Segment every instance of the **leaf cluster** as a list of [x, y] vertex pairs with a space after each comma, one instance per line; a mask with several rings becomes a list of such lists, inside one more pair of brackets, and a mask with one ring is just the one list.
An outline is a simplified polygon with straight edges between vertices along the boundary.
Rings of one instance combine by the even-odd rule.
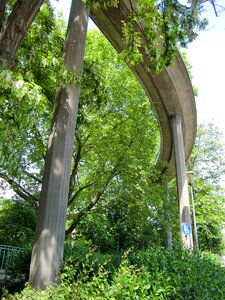
[[66, 27], [61, 19], [56, 20], [50, 5], [47, 2], [42, 8], [29, 30], [17, 55], [17, 67], [15, 71], [1, 70], [0, 77], [0, 84], [1, 88], [0, 97], [0, 127], [1, 131], [0, 140], [0, 173], [2, 178], [7, 181], [19, 196], [28, 201], [32, 201], [35, 207], [37, 206], [44, 162], [52, 109], [55, 92], [58, 84], [57, 79], [61, 69], [61, 53], [64, 41], [65, 32], [62, 29]]
[[0, 199], [0, 244], [7, 245], [15, 246], [16, 247], [20, 247], [31, 246], [33, 242], [36, 223], [36, 212], [34, 208], [30, 205], [24, 201], [12, 200], [4, 199]]
[[77, 195], [77, 191], [83, 187], [88, 187], [81, 191], [71, 207], [76, 211], [87, 211], [88, 204], [92, 198], [92, 207], [96, 204], [96, 200], [100, 195], [105, 204], [111, 201], [109, 197], [110, 193], [106, 192], [111, 187], [118, 192], [123, 183], [127, 186], [125, 191], [133, 190], [134, 195], [143, 182], [147, 186], [148, 177], [155, 162], [159, 134], [155, 117], [147, 97], [139, 84], [133, 76], [122, 60], [98, 31], [91, 31], [88, 36], [84, 70], [82, 81], [76, 132], [75, 154], [73, 164], [73, 180], [74, 186], [71, 186], [71, 197]]
[[151, 248], [144, 252], [132, 253], [125, 253], [118, 267], [111, 274], [107, 266], [108, 261], [98, 265], [97, 261], [93, 261], [90, 254], [82, 258], [83, 263], [79, 265], [78, 261], [71, 258], [67, 261], [61, 276], [61, 284], [57, 286], [51, 286], [44, 291], [38, 291], [34, 290], [28, 286], [19, 294], [11, 295], [5, 292], [3, 299], [54, 299], [55, 296], [59, 299], [160, 299], [202, 299], [206, 297], [209, 299], [224, 299], [225, 292], [224, 285], [225, 273], [218, 260], [209, 253], [190, 253], [178, 247], [170, 251], [159, 248]]
[[186, 47], [187, 43], [193, 41], [197, 36], [197, 31], [200, 30], [205, 29], [207, 22], [204, 18], [202, 21], [200, 15], [203, 8], [201, 4], [197, 1], [187, 6], [178, 1], [172, 1], [168, 0], [164, 1], [144, 0], [134, 2], [130, 1], [131, 13], [123, 23], [123, 38], [128, 48], [121, 53], [126, 61], [131, 64], [136, 64], [143, 62], [142, 51], [144, 51], [149, 61], [148, 69], [150, 72], [159, 73], [166, 67], [172, 64], [176, 55], [177, 47], [179, 45]]

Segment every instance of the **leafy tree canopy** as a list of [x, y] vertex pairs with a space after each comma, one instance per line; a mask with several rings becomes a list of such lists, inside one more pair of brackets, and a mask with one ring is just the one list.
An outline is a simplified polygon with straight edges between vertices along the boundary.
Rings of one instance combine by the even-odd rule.
[[[131, 63], [138, 63], [143, 59], [139, 49], [143, 48], [151, 61], [150, 70], [154, 72], [159, 72], [166, 66], [171, 64], [175, 56], [177, 43], [183, 46], [197, 37], [197, 31], [205, 28], [207, 24], [207, 20], [201, 17], [205, 3], [211, 3], [217, 15], [217, 7], [222, 7], [215, 1], [204, 1], [200, 0], [184, 3], [183, 1], [165, 0], [158, 1], [154, 0], [137, 0], [135, 1], [130, 1], [131, 12], [127, 17], [123, 24], [123, 36], [128, 48], [123, 54], [127, 61]], [[11, 1], [4, 0], [0, 2], [0, 58], [1, 64], [5, 67], [13, 68], [15, 65], [14, 61], [16, 53], [29, 27], [43, 3], [49, 3], [49, 1], [39, 0]], [[99, 7], [104, 8], [120, 5], [118, 0], [83, 0], [84, 4], [95, 9]], [[52, 19], [48, 19], [50, 24]]]
[[13, 200], [5, 199], [0, 199], [0, 244], [20, 247], [31, 246], [33, 242], [36, 223], [36, 212], [33, 207], [24, 201]]
[[[84, 70], [81, 86], [82, 90], [79, 109], [73, 159], [71, 170], [69, 202], [71, 219], [68, 225], [68, 232], [75, 228], [80, 219], [102, 199], [109, 185], [115, 190], [121, 190], [123, 185], [126, 192], [138, 199], [149, 184], [149, 177], [155, 164], [159, 142], [159, 133], [156, 119], [148, 99], [143, 90], [123, 61], [116, 53], [103, 36], [97, 31], [92, 31], [88, 36]], [[45, 157], [46, 145], [55, 88], [56, 90], [61, 61], [61, 52], [64, 36], [64, 32], [60, 29], [63, 25], [61, 20], [49, 23], [52, 13], [50, 6], [45, 4], [30, 29], [17, 58], [17, 68], [15, 72], [5, 71], [1, 72], [1, 123], [1, 163], [0, 176], [9, 183], [17, 195], [37, 207]]]
[[222, 181], [225, 170], [225, 157], [224, 159], [225, 147], [223, 137], [216, 126], [213, 123], [199, 124], [195, 145], [191, 156], [188, 162], [188, 169], [195, 172], [194, 195], [196, 210], [196, 215], [200, 242], [200, 246], [203, 249], [207, 249], [216, 251], [220, 250], [220, 247], [224, 247], [222, 237], [222, 230], [225, 222], [224, 189], [222, 186]]

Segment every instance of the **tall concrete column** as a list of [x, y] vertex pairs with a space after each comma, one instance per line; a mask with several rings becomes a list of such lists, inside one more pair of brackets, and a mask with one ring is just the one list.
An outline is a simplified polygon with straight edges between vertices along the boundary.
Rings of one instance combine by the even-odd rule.
[[191, 228], [190, 206], [189, 203], [188, 185], [186, 173], [186, 167], [185, 160], [184, 145], [182, 128], [181, 119], [179, 115], [173, 115], [171, 118], [171, 124], [173, 135], [174, 148], [175, 154], [176, 173], [179, 207], [179, 214], [180, 224], [181, 240], [184, 246], [189, 249], [193, 249], [193, 238]]
[[[30, 276], [29, 281], [32, 286], [38, 289], [44, 289], [50, 284], [58, 281], [57, 277], [61, 263], [63, 259], [67, 206], [72, 155], [78, 105], [80, 90], [74, 83], [62, 88], [59, 88], [56, 94], [54, 111], [51, 129], [51, 133], [49, 139], [40, 201], [35, 243], [33, 248], [30, 269]], [[64, 50], [65, 68], [69, 71], [74, 71], [80, 75], [82, 71], [89, 12], [83, 5], [81, 0], [73, 0], [72, 2]]]

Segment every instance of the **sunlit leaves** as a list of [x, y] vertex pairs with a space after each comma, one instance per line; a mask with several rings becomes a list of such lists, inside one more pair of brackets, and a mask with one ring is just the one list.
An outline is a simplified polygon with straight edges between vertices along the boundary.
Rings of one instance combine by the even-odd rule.
[[52, 105], [57, 85], [58, 76], [62, 63], [61, 52], [64, 39], [63, 22], [60, 20], [56, 21], [50, 6], [46, 3], [42, 8], [34, 23], [29, 30], [21, 48], [18, 52], [16, 70], [12, 72], [2, 70], [0, 74], [0, 83], [1, 87], [0, 98], [0, 123], [1, 131], [0, 138], [1, 142], [0, 161], [0, 165], [1, 171], [5, 178], [12, 179], [22, 188], [34, 195], [39, 193], [49, 128], [50, 124]]
[[222, 181], [224, 176], [225, 168], [224, 152], [225, 150], [222, 135], [218, 130], [218, 129], [212, 122], [207, 124], [201, 124], [199, 125], [194, 149], [188, 163], [189, 170], [195, 171], [194, 195], [196, 210], [196, 216], [199, 235], [200, 245], [201, 248], [215, 251], [219, 251], [222, 244], [222, 230], [225, 219], [225, 206], [224, 189], [222, 186]]
[[103, 8], [115, 7], [118, 6], [118, 0], [83, 0], [83, 2], [87, 7], [91, 7], [96, 9], [100, 7]]
[[217, 127], [212, 123], [202, 124], [199, 125], [194, 149], [190, 158], [188, 164], [189, 169], [193, 169], [197, 174], [197, 176], [203, 179], [208, 181], [214, 185], [217, 185], [221, 183], [221, 180], [225, 173], [225, 160], [224, 156], [225, 146], [222, 135], [219, 131]]
[[[117, 199], [121, 197], [120, 191], [123, 190], [123, 202], [132, 201], [136, 203], [145, 201], [149, 184], [148, 177], [154, 167], [159, 143], [159, 132], [157, 126], [157, 121], [153, 112], [148, 98], [142, 88], [121, 58], [103, 36], [97, 31], [91, 31], [88, 36], [82, 85], [77, 124], [75, 151], [74, 163], [81, 147], [79, 165], [72, 189], [71, 195], [84, 186], [90, 185], [79, 193], [70, 209], [78, 213], [86, 208], [92, 199], [100, 192], [101, 196], [99, 203], [94, 208], [94, 212], [103, 205], [107, 207]], [[114, 174], [103, 193], [102, 190], [111, 174]]]
[[[22, 164], [25, 168], [28, 157], [36, 164], [37, 155], [33, 153], [34, 149], [28, 150], [29, 141], [36, 138], [42, 126], [45, 121], [47, 116], [45, 111], [43, 111], [45, 101], [47, 104], [47, 100], [41, 93], [41, 89], [33, 82], [24, 81], [21, 75], [7, 71], [1, 72], [0, 79], [1, 90], [0, 97], [0, 106], [1, 146], [1, 166], [8, 164], [8, 171], [11, 170], [19, 172]], [[41, 157], [44, 151], [39, 148], [37, 149], [41, 150], [40, 157]], [[37, 140], [36, 146], [38, 146], [38, 142]]]
[[186, 6], [182, 3], [175, 1], [167, 0], [163, 1], [145, 0], [130, 2], [131, 9], [131, 13], [123, 23], [123, 38], [128, 48], [121, 53], [128, 63], [135, 64], [143, 62], [143, 58], [141, 53], [143, 49], [149, 61], [148, 70], [152, 72], [159, 73], [166, 67], [172, 64], [176, 54], [177, 45], [185, 46], [197, 36], [197, 31], [205, 28], [207, 21], [201, 19], [200, 15], [203, 8], [197, 1], [189, 6]]

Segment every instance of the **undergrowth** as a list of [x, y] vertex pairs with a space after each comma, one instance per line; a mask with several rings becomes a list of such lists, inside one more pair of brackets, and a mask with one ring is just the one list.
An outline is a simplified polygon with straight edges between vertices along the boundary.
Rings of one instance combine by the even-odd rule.
[[66, 261], [61, 274], [61, 283], [58, 285], [52, 285], [43, 291], [35, 291], [28, 284], [22, 292], [11, 295], [4, 289], [3, 299], [32, 299], [36, 300], [55, 299], [98, 300], [103, 299], [117, 300], [128, 299], [140, 300], [149, 299], [171, 299], [194, 300], [212, 299], [221, 300], [225, 299], [225, 270], [222, 268], [219, 260], [216, 256], [206, 252], [195, 252], [191, 253], [178, 247], [169, 251], [161, 248], [153, 248], [143, 251], [136, 252], [131, 250], [122, 256], [104, 255], [97, 252], [88, 252], [84, 255], [76, 255], [71, 255]]

